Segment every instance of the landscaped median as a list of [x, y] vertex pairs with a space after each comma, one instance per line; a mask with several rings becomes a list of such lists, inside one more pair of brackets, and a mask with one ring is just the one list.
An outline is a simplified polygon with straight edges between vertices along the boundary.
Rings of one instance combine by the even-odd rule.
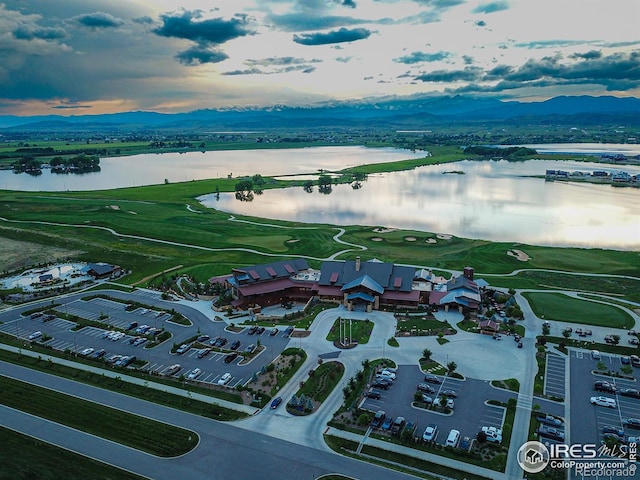
[[9, 407], [107, 439], [161, 457], [172, 457], [184, 454], [193, 449], [198, 443], [199, 436], [194, 432], [81, 399], [63, 394], [52, 390], [6, 377], [0, 375], [0, 403]]
[[2, 462], [0, 462], [0, 479], [82, 479], [103, 480], [146, 480], [146, 478], [70, 451], [44, 442], [5, 428], [0, 428], [0, 445], [2, 445]]

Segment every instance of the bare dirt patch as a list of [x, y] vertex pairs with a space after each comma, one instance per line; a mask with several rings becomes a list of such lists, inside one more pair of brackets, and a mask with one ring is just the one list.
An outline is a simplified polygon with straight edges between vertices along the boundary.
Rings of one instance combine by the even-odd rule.
[[85, 252], [77, 250], [68, 250], [25, 241], [18, 241], [0, 237], [0, 271], [9, 271], [29, 267], [35, 265], [61, 261], [70, 258], [77, 257]]
[[518, 260], [521, 261], [528, 261], [532, 258], [529, 255], [522, 251], [522, 250], [513, 249], [507, 251], [507, 255], [514, 257]]

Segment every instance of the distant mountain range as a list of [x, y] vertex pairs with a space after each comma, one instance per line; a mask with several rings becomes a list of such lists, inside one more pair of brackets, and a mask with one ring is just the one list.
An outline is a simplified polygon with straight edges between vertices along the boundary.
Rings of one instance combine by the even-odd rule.
[[138, 111], [112, 114], [68, 116], [52, 115], [24, 117], [18, 116], [0, 116], [0, 132], [30, 131], [34, 132], [109, 131], [137, 131], [160, 130], [166, 131], [247, 130], [262, 130], [278, 128], [359, 127], [422, 128], [448, 124], [477, 124], [482, 122], [520, 124], [543, 123], [570, 124], [575, 126], [600, 124], [611, 125], [640, 126], [640, 99], [631, 97], [621, 98], [610, 96], [562, 96], [539, 102], [524, 102], [457, 96], [427, 97], [412, 96], [333, 104], [311, 107], [274, 106], [267, 108], [247, 108], [211, 109], [172, 114]]

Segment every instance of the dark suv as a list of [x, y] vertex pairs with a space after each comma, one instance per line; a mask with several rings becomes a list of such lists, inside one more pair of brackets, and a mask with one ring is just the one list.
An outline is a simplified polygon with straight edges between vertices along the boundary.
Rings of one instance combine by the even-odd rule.
[[614, 393], [614, 395], [617, 391], [617, 388], [612, 384], [606, 381], [597, 381], [595, 382], [594, 383], [594, 389], [597, 391], [601, 392]]

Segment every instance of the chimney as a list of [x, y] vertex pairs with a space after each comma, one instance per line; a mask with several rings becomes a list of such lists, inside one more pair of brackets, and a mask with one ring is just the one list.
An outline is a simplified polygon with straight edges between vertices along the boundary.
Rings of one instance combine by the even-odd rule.
[[358, 273], [360, 270], [360, 265], [361, 259], [360, 261], [360, 256], [357, 256], [355, 260], [355, 269]]
[[474, 277], [474, 268], [470, 267], [465, 267], [464, 270], [463, 276], [472, 281], [473, 281]]

